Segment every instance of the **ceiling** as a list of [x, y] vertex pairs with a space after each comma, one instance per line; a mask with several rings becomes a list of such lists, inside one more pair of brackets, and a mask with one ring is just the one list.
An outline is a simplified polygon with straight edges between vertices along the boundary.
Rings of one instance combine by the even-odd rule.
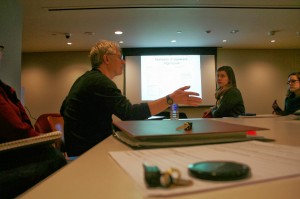
[[[300, 49], [300, 0], [253, 0], [249, 1], [241, 0], [21, 0], [23, 8], [23, 41], [22, 52], [72, 51], [86, 51], [99, 40], [104, 39], [125, 42], [119, 45], [126, 48], [135, 47], [220, 47], [229, 49]], [[123, 35], [114, 35], [115, 30], [123, 30]], [[71, 34], [70, 38], [66, 40], [66, 34]], [[71, 46], [66, 45], [68, 41], [73, 42]], [[232, 30], [238, 30], [238, 33], [231, 33]], [[177, 40], [173, 44], [171, 40]], [[272, 44], [271, 40], [277, 41]], [[228, 40], [224, 44], [223, 40]]]

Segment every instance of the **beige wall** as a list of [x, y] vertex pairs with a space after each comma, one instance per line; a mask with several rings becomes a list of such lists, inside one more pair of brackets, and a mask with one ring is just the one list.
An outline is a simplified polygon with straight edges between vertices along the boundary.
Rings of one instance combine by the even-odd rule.
[[271, 106], [274, 100], [276, 99], [281, 107], [283, 107], [287, 86], [286, 83], [288, 74], [295, 71], [300, 71], [300, 50], [220, 50], [218, 54], [218, 61], [217, 59], [218, 66], [227, 65], [231, 65], [234, 69], [236, 73], [237, 84], [241, 91], [243, 96], [246, 108], [246, 112], [251, 112], [264, 114], [273, 112]]
[[21, 53], [22, 41], [22, 8], [19, 0], [0, 0], [0, 25], [1, 23], [0, 32], [0, 45], [4, 45], [5, 47], [3, 58], [0, 68], [0, 79], [14, 88], [19, 98], [22, 98], [21, 93], [21, 57], [22, 51]]
[[[287, 75], [291, 72], [296, 71], [300, 71], [300, 50], [240, 50], [218, 49], [217, 66], [228, 65], [233, 67], [235, 71], [238, 86], [242, 93], [247, 111], [259, 114], [268, 114], [272, 112], [271, 105], [275, 98], [282, 107], [283, 105], [286, 88]], [[25, 98], [25, 106], [29, 109], [32, 116], [36, 118], [43, 113], [52, 112], [59, 112], [60, 107], [63, 100], [75, 79], [91, 68], [88, 57], [88, 52], [50, 52], [48, 53], [23, 53], [22, 66], [21, 83], [24, 90]], [[187, 113], [188, 117], [201, 117], [202, 113], [207, 107], [199, 108], [182, 108], [179, 110]], [[120, 89], [123, 90], [123, 76], [114, 79]]]

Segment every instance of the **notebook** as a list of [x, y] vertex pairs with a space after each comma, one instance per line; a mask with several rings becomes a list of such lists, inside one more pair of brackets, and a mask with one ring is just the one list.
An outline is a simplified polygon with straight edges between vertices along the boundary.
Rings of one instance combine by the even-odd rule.
[[[272, 141], [273, 140], [258, 136], [251, 136], [247, 135], [247, 131], [268, 130], [265, 128], [233, 124], [218, 121], [209, 119], [201, 119], [199, 120], [154, 120], [132, 121], [123, 121], [113, 122], [114, 126], [118, 128], [113, 134], [114, 137], [134, 149], [152, 148], [169, 147], [184, 146], [208, 144], [247, 141], [251, 140]], [[182, 125], [186, 122], [192, 122], [192, 129], [188, 131], [183, 129], [177, 130], [175, 129]]]
[[33, 145], [49, 143], [52, 143], [58, 139], [59, 139], [62, 137], [62, 133], [59, 131], [53, 131], [55, 132], [51, 132], [28, 138], [22, 139], [17, 140], [3, 143], [0, 144], [0, 152], [10, 150], [18, 149], [24, 147], [28, 147]]
[[[199, 120], [152, 120], [130, 121], [120, 121], [112, 123], [118, 128], [124, 132], [129, 136], [137, 139], [160, 138], [164, 137], [193, 136], [207, 136], [219, 134], [223, 134], [242, 133], [240, 132], [246, 133], [247, 131], [268, 130], [265, 128], [228, 123], [210, 119], [201, 119]], [[192, 129], [188, 131], [183, 129], [177, 130], [175, 129], [181, 126], [186, 122], [192, 123]]]

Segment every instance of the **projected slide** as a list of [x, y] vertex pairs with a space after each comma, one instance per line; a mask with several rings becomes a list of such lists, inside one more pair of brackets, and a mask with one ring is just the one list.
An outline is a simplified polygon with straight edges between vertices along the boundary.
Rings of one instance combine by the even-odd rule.
[[141, 56], [141, 87], [142, 97], [141, 95], [143, 101], [154, 100], [167, 95], [168, 94], [183, 86], [190, 85], [191, 89], [190, 90], [198, 92], [202, 97], [201, 78], [200, 55], [161, 55], [159, 56]]

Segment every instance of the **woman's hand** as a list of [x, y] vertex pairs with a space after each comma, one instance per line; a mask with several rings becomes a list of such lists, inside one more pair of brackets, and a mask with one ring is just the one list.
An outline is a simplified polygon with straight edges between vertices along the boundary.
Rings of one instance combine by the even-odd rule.
[[283, 111], [282, 110], [277, 103], [277, 100], [275, 100], [272, 105], [273, 110], [272, 114], [274, 114], [281, 115]]
[[214, 107], [209, 108], [211, 109], [206, 110], [203, 114], [202, 118], [212, 118], [213, 117], [212, 112], [212, 111]]

